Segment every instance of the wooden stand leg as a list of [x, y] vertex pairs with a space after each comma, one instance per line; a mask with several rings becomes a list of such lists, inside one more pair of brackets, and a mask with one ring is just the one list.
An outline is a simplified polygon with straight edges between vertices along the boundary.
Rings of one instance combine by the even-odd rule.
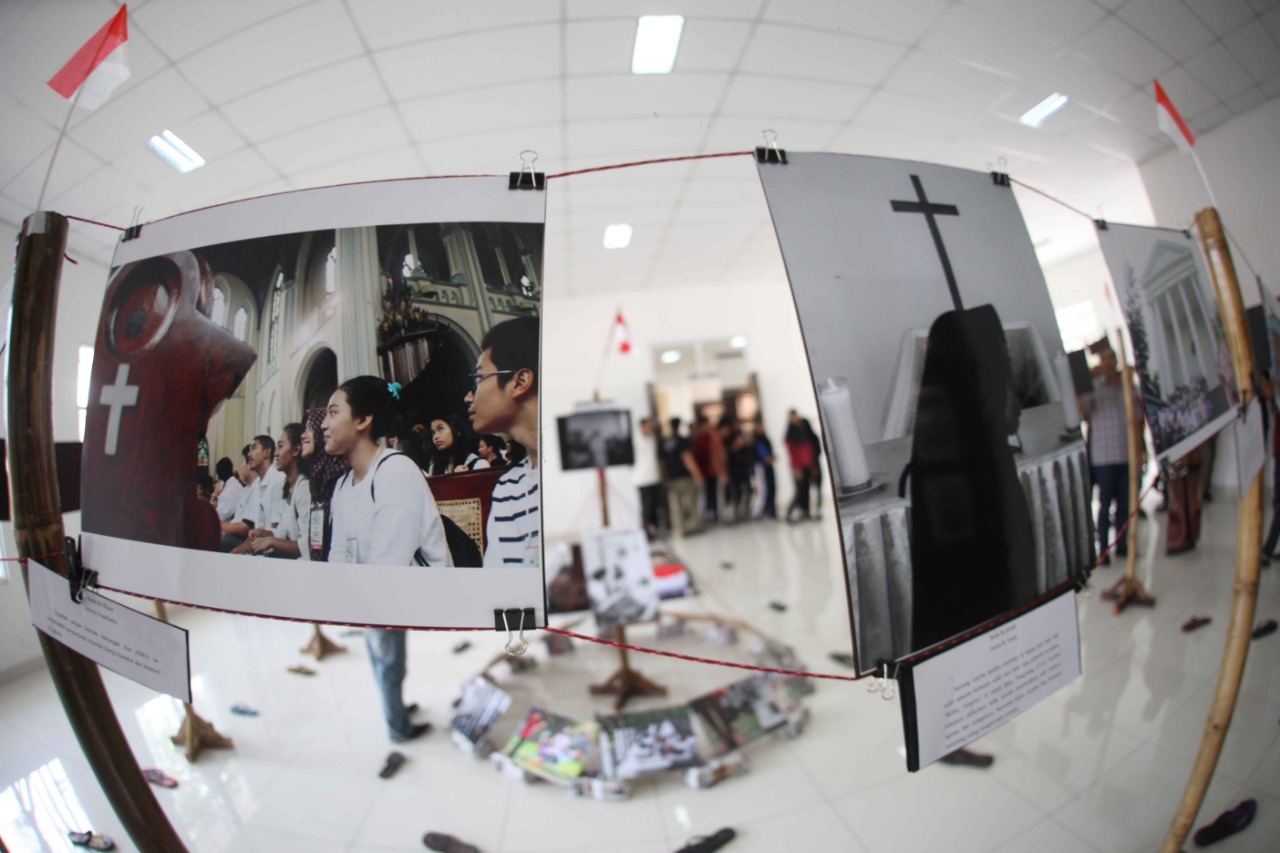
[[1122, 334], [1117, 330], [1117, 354], [1121, 369], [1121, 378], [1126, 416], [1129, 469], [1129, 502], [1130, 512], [1136, 515], [1128, 522], [1127, 537], [1128, 554], [1125, 576], [1101, 595], [1104, 600], [1114, 600], [1113, 614], [1118, 615], [1130, 604], [1151, 607], [1155, 606], [1155, 598], [1148, 594], [1136, 576], [1136, 566], [1138, 551], [1137, 521], [1140, 465], [1138, 461], [1141, 454], [1141, 419], [1137, 412], [1134, 398], [1133, 373], [1128, 363]]
[[312, 638], [308, 644], [300, 649], [301, 653], [314, 656], [317, 661], [323, 660], [326, 656], [347, 651], [346, 647], [331, 640], [323, 633], [319, 624], [315, 624]]
[[[614, 705], [615, 711], [621, 711], [629, 699], [635, 696], [667, 696], [667, 688], [657, 684], [629, 666], [628, 651], [624, 648], [620, 648], [621, 667], [604, 682], [590, 687], [590, 692], [593, 696], [612, 695], [617, 697]], [[617, 629], [618, 642], [625, 643], [625, 628], [620, 625]]]
[[204, 748], [234, 748], [232, 740], [218, 733], [212, 724], [200, 717], [194, 710], [191, 704], [184, 703], [185, 715], [184, 720], [177, 734], [171, 736], [171, 741], [176, 745], [185, 747], [185, 755], [188, 761], [194, 762]]

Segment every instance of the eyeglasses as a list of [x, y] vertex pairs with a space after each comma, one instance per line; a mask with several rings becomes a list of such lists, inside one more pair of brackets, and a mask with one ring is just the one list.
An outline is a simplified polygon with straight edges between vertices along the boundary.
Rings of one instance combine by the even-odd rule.
[[513, 374], [517, 372], [516, 370], [499, 370], [490, 372], [472, 372], [469, 376], [473, 390], [477, 390], [480, 383], [484, 380], [490, 377], [509, 374]]

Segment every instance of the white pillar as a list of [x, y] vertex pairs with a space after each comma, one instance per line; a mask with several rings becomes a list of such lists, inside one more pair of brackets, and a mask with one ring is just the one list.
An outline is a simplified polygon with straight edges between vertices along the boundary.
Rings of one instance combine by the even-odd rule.
[[381, 311], [381, 284], [378, 265], [376, 231], [373, 227], [337, 229], [337, 293], [341, 301], [342, 344], [338, 370], [340, 382], [359, 375], [379, 375], [376, 351], [376, 323]]

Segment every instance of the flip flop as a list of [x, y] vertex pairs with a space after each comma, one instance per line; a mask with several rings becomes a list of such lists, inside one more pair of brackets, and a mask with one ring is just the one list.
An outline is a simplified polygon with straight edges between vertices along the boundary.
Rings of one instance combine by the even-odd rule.
[[83, 832], [69, 831], [68, 836], [73, 844], [95, 850], [111, 850], [115, 848], [115, 842], [108, 836], [93, 833], [92, 831]]
[[428, 849], [442, 853], [479, 853], [479, 848], [446, 833], [428, 832], [423, 837], [423, 843]]
[[770, 601], [769, 606], [774, 610], [780, 612], [784, 612], [787, 610], [787, 606], [780, 602], [774, 601]]
[[1212, 622], [1209, 617], [1201, 617], [1197, 616], [1189, 619], [1182, 625], [1181, 630], [1185, 633], [1189, 633]]
[[675, 853], [710, 853], [723, 847], [736, 837], [736, 831], [727, 827], [716, 831], [713, 835], [694, 838], [687, 844], [679, 849]]
[[231, 706], [231, 712], [238, 715], [250, 717], [255, 717], [259, 715], [258, 711], [247, 706], [239, 704]]
[[151, 768], [143, 770], [143, 774], [147, 781], [156, 785], [167, 788], [176, 788], [179, 784], [177, 780], [158, 769]]
[[287, 668], [287, 671], [293, 673], [302, 675], [311, 676], [315, 674], [316, 671], [304, 665], [295, 665]]
[[466, 651], [471, 646], [470, 642], [465, 640], [460, 642], [453, 647], [453, 654], [459, 654]]
[[832, 660], [844, 666], [852, 668], [854, 665], [854, 657], [850, 654], [839, 652], [834, 652], [829, 655]]
[[1246, 828], [1253, 820], [1257, 810], [1256, 799], [1247, 799], [1220, 815], [1211, 823], [1197, 830], [1193, 837], [1197, 846], [1208, 846], [1239, 832]]
[[379, 772], [379, 777], [386, 779], [391, 778], [406, 761], [405, 755], [397, 751], [392, 751], [388, 755], [381, 770]]
[[1273, 633], [1277, 630], [1277, 622], [1273, 619], [1267, 619], [1257, 625], [1250, 635], [1254, 639], [1258, 639], [1269, 635]]

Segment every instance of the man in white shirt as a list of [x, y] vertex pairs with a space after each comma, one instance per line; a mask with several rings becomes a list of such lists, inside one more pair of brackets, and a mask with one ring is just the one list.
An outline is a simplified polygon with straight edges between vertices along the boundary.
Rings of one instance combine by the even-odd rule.
[[528, 457], [518, 464], [509, 467], [495, 485], [486, 532], [483, 566], [541, 565], [538, 435], [539, 423], [537, 374], [539, 362], [540, 321], [534, 317], [522, 317], [503, 322], [491, 328], [481, 343], [481, 354], [471, 377], [473, 389], [465, 398], [473, 428], [480, 434], [504, 432], [527, 449]]
[[215, 487], [214, 498], [221, 523], [233, 520], [235, 511], [243, 492], [244, 487], [238, 478], [233, 464], [229, 458], [224, 457], [218, 461], [215, 471], [219, 484]]
[[242, 535], [246, 538], [230, 552], [242, 554], [249, 552], [249, 539], [253, 530], [271, 531], [272, 521], [279, 522], [279, 506], [281, 491], [286, 478], [284, 473], [278, 470], [274, 464], [275, 442], [269, 435], [259, 435], [254, 438], [249, 447], [247, 466], [256, 476], [256, 482], [246, 490], [236, 514], [236, 520], [223, 526], [224, 532], [233, 535]]
[[639, 490], [643, 520], [646, 527], [655, 532], [664, 531], [670, 529], [666, 523], [666, 498], [659, 466], [659, 451], [653, 418], [645, 417], [640, 420], [640, 430], [635, 442], [635, 456], [633, 474], [635, 484]]

